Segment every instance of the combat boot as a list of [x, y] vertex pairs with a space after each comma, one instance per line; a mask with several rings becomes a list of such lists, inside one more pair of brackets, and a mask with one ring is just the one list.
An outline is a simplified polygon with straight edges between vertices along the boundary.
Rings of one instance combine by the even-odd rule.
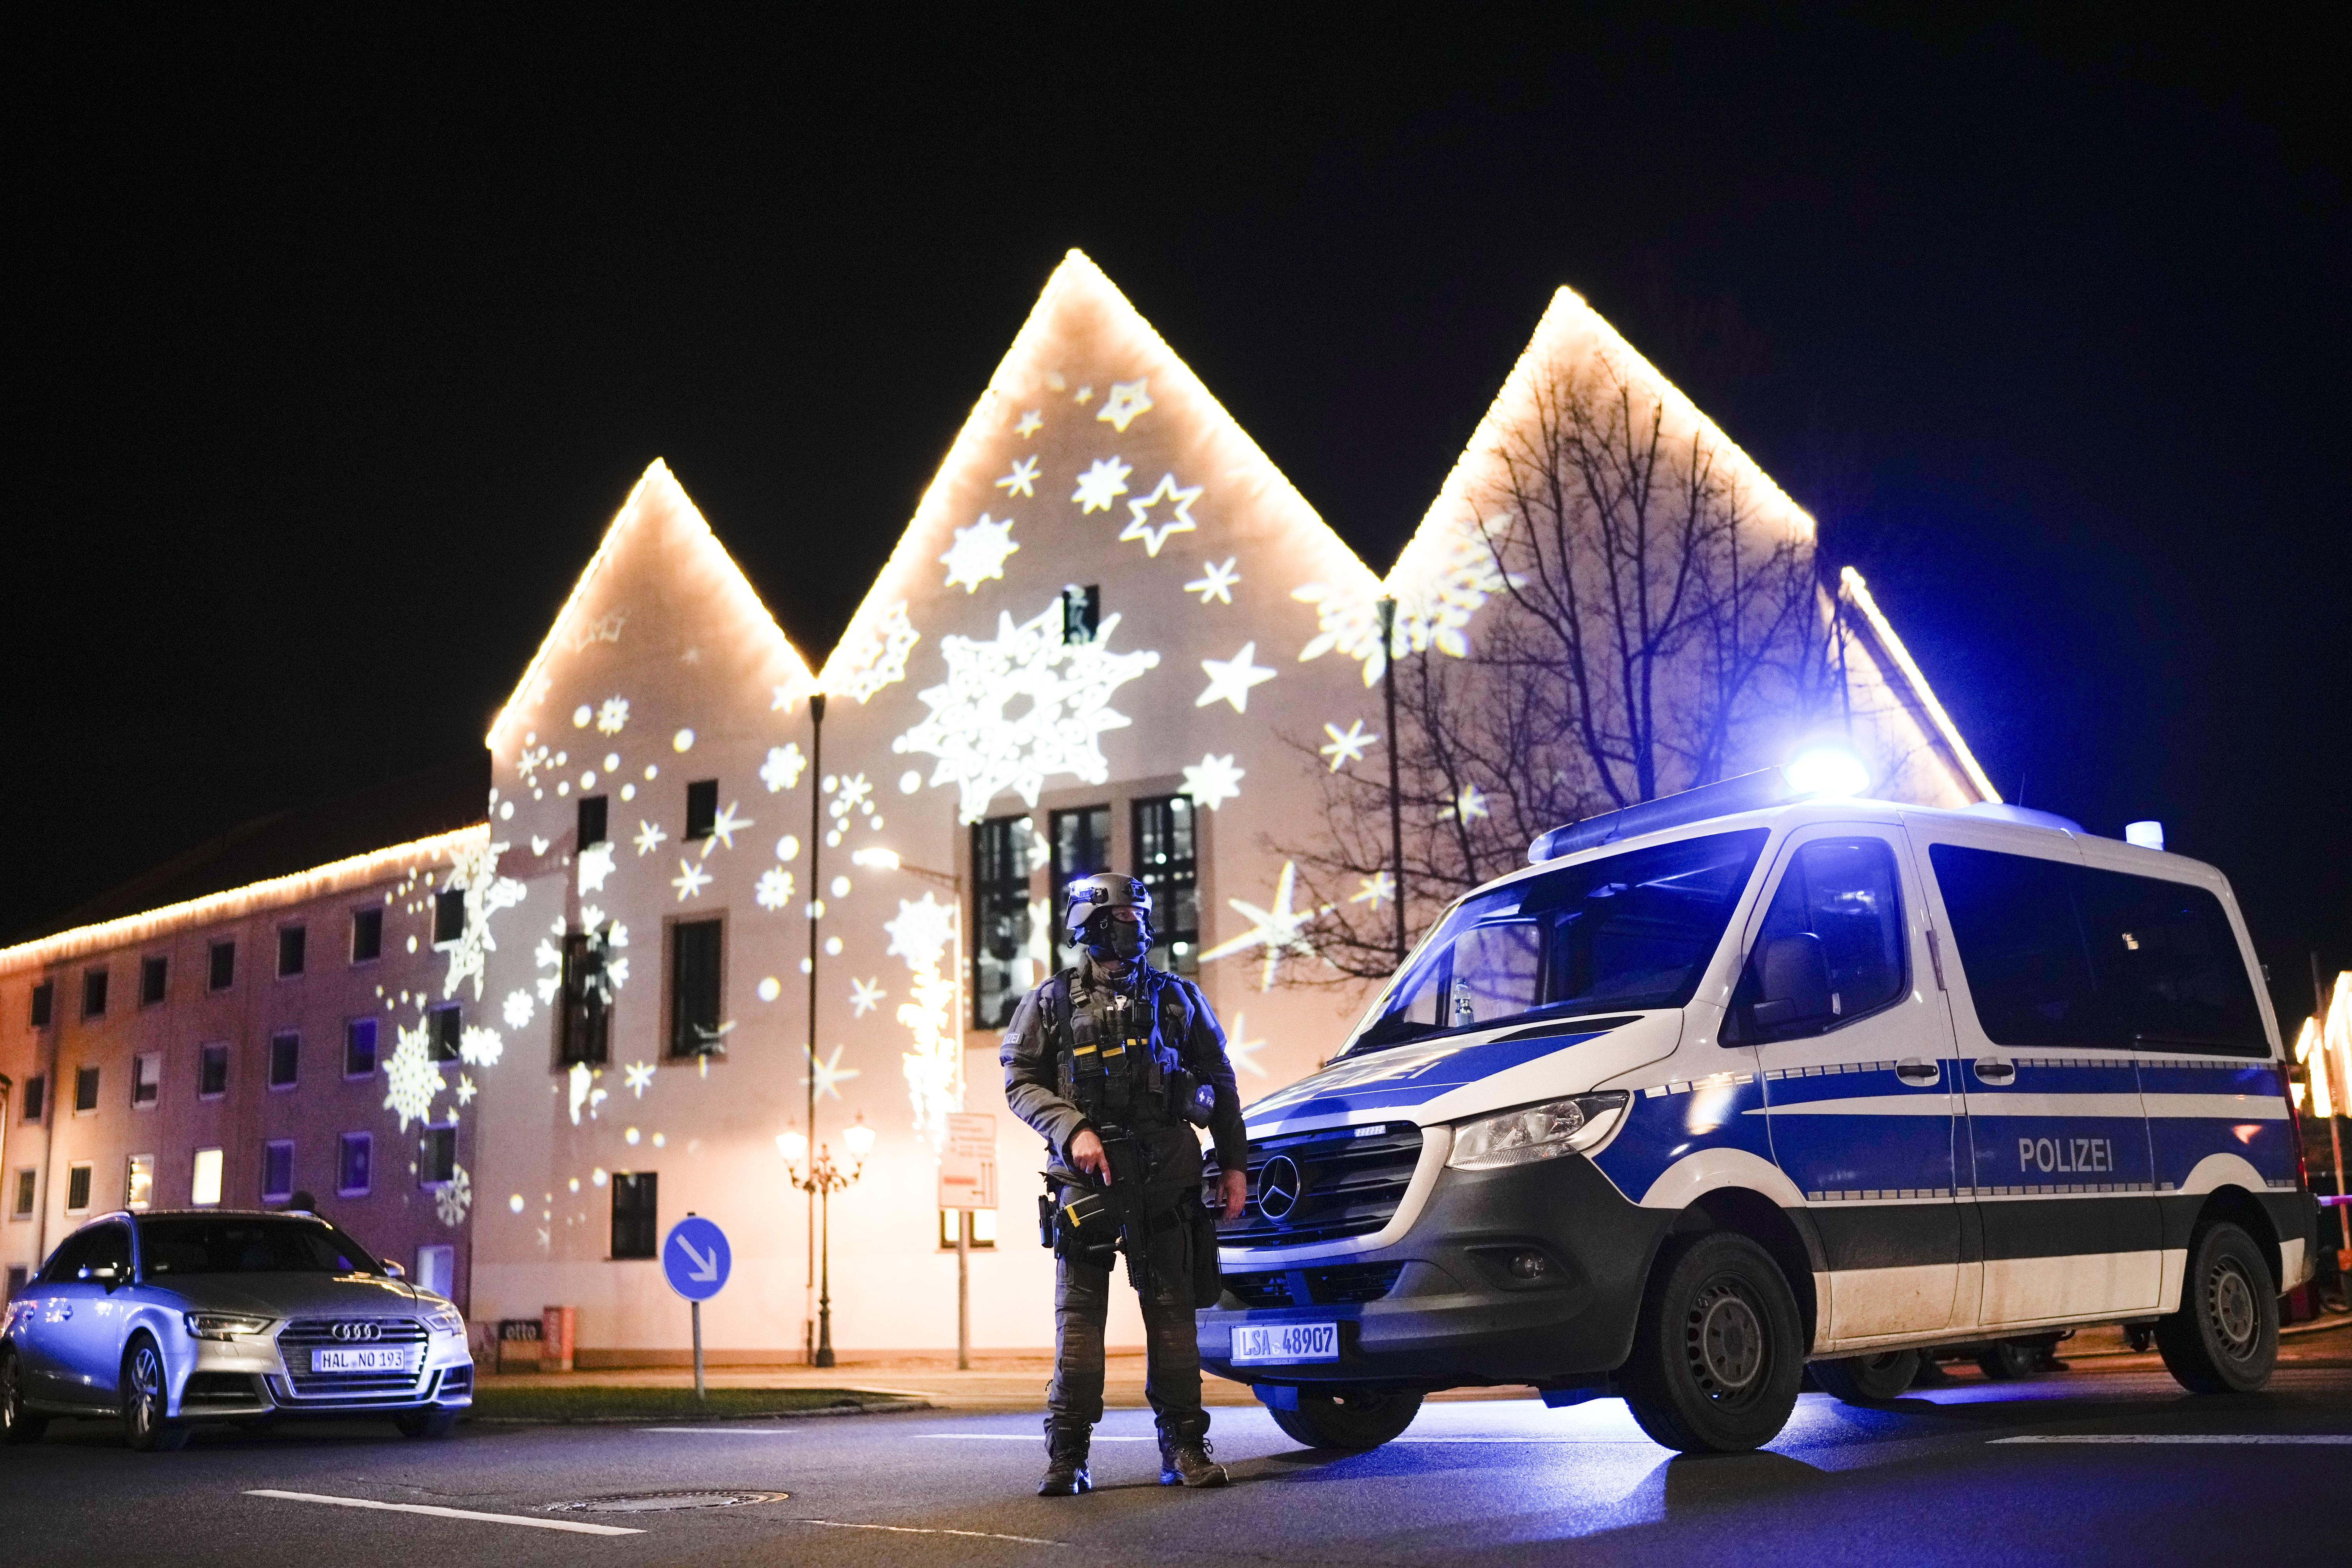
[[1048, 1466], [1036, 1491], [1039, 1496], [1076, 1496], [1092, 1489], [1089, 1470], [1090, 1427], [1066, 1426], [1048, 1422], [1046, 1431], [1048, 1445]]
[[1160, 1480], [1162, 1485], [1181, 1485], [1187, 1489], [1222, 1487], [1229, 1481], [1225, 1468], [1213, 1460], [1210, 1445], [1204, 1437], [1178, 1436], [1163, 1432], [1160, 1439], [1161, 1464]]

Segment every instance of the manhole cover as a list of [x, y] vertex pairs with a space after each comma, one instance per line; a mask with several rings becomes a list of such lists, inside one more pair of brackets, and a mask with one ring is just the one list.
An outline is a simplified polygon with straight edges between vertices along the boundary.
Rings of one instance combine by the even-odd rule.
[[787, 1500], [789, 1492], [734, 1489], [723, 1490], [698, 1489], [602, 1497], [549, 1505], [546, 1510], [598, 1513], [625, 1513], [728, 1507]]

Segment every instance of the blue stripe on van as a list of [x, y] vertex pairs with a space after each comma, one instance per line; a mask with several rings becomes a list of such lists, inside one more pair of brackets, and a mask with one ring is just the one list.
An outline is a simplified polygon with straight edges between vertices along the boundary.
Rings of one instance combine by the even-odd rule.
[[1286, 1121], [1420, 1104], [1482, 1079], [1580, 1044], [1606, 1031], [1496, 1039], [1466, 1046], [1454, 1039], [1392, 1047], [1343, 1060], [1246, 1107], [1243, 1114], [1253, 1129], [1266, 1120]]

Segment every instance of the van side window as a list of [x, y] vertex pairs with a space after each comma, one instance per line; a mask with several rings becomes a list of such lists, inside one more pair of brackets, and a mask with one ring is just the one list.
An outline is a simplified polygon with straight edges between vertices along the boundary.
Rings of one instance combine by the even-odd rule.
[[1741, 1000], [1752, 1003], [1762, 998], [1773, 943], [1810, 938], [1818, 947], [1827, 980], [1827, 995], [1808, 1008], [1790, 1009], [1788, 1023], [1778, 1026], [1758, 1016], [1765, 1033], [1787, 1036], [1814, 1033], [1875, 1010], [1901, 997], [1906, 985], [1905, 931], [1896, 865], [1890, 846], [1875, 837], [1806, 842], [1790, 858], [1758, 936]]
[[1953, 934], [1980, 1026], [1994, 1044], [2022, 1047], [2113, 1043], [2115, 1031], [2101, 1008], [2072, 899], [2073, 868], [2061, 862], [1943, 844], [1930, 846], [1929, 858], [1954, 928]]
[[2080, 871], [2078, 903], [2099, 989], [2109, 997], [2129, 1043], [2154, 1050], [2213, 1050], [2266, 1056], [2268, 1047], [2246, 966], [2217, 897], [2204, 888], [2084, 867]]

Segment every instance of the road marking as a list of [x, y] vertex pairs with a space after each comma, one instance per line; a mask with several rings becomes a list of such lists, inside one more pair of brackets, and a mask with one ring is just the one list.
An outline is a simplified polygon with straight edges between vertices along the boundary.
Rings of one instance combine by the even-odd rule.
[[[947, 1433], [919, 1435], [929, 1438], [945, 1440], [988, 1440], [1021, 1442], [1036, 1444], [1044, 1441], [1043, 1435], [1015, 1434], [982, 1434]], [[1158, 1441], [1156, 1437], [1094, 1434], [1090, 1440], [1095, 1443], [1116, 1442], [1146, 1443]]]
[[2053, 1436], [2033, 1435], [1990, 1440], [1996, 1444], [2073, 1445], [2200, 1445], [2229, 1446], [2250, 1445], [2352, 1446], [2352, 1435], [2103, 1435]]
[[1024, 1543], [1065, 1546], [1069, 1543], [1003, 1533], [940, 1528], [908, 1527], [809, 1519], [802, 1519], [795, 1522], [822, 1527], [845, 1528], [903, 1533], [925, 1533], [983, 1539], [993, 1539]]
[[272, 1489], [250, 1489], [245, 1495], [385, 1511], [394, 1511], [459, 1520], [485, 1521], [579, 1533], [608, 1536], [644, 1533], [638, 1529], [456, 1509], [429, 1505], [388, 1502], [364, 1499]]

